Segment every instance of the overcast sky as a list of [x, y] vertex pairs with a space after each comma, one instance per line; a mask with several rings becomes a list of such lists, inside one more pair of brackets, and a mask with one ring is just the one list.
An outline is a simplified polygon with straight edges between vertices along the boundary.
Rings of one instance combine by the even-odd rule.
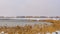
[[60, 0], [0, 0], [0, 16], [60, 16]]

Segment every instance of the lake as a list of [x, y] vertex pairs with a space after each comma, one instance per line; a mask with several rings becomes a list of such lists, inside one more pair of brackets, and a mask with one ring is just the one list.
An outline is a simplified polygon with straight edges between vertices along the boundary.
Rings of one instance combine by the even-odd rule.
[[28, 25], [40, 24], [45, 25], [43, 24], [47, 24], [50, 25], [51, 23], [46, 22], [42, 22], [34, 21], [34, 22], [26, 20], [23, 20], [19, 19], [21, 20], [17, 19], [1, 19], [0, 22], [0, 26], [8, 26], [6, 25], [11, 26], [17, 26], [15, 25], [23, 26], [27, 24]]

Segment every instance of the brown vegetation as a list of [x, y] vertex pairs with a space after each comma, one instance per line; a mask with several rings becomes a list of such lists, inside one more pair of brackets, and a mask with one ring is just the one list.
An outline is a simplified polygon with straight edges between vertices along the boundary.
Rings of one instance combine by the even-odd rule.
[[[5, 27], [0, 27], [0, 32], [3, 31], [6, 33], [11, 34], [18, 34], [16, 33], [21, 34], [38, 34], [36, 33], [46, 34], [48, 32], [52, 33], [53, 32], [57, 32], [55, 31], [60, 30], [60, 26], [59, 28], [60, 24], [60, 20], [46, 20], [43, 22], [51, 22], [53, 24], [51, 26], [47, 26], [45, 23], [45, 25], [41, 25], [41, 26], [37, 24], [33, 25], [35, 26], [27, 25], [23, 26], [25, 27], [19, 26], [11, 27], [3, 26]], [[42, 28], [42, 26], [43, 26], [43, 27]]]

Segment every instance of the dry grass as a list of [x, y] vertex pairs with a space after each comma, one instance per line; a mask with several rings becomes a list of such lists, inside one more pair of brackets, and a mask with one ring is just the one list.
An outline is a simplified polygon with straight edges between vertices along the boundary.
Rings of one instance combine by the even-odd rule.
[[[15, 33], [22, 34], [34, 34], [41, 33], [42, 34], [42, 33], [46, 34], [48, 32], [52, 33], [53, 32], [58, 31], [56, 30], [60, 30], [60, 26], [59, 28], [60, 24], [60, 20], [46, 20], [43, 22], [51, 22], [53, 24], [51, 26], [47, 26], [45, 23], [45, 25], [41, 25], [41, 26], [37, 24], [34, 24], [36, 25], [32, 27], [31, 25], [26, 25], [23, 27], [21, 26], [9, 27], [6, 26], [0, 27], [0, 32], [3, 31], [6, 33], [11, 34], [17, 34]], [[42, 26], [44, 27], [41, 27]]]

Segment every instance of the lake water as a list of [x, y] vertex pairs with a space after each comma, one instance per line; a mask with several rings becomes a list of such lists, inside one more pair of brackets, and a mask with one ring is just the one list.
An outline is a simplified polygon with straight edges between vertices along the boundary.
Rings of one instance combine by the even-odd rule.
[[50, 24], [52, 23], [45, 22], [41, 22], [35, 21], [33, 22], [25, 20], [10, 20], [6, 19], [8, 20], [0, 20], [0, 26], [8, 26], [6, 25], [11, 26], [17, 26], [15, 25], [23, 26], [27, 24], [28, 25], [40, 24], [44, 25], [45, 24], [51, 25]]

